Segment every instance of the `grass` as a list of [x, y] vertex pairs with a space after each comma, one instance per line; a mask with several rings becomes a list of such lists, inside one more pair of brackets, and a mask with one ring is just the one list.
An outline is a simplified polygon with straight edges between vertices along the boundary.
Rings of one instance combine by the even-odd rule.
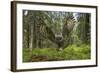
[[37, 61], [35, 62], [40, 61], [50, 61], [65, 60], [81, 60], [90, 59], [91, 55], [90, 57], [91, 50], [90, 52], [90, 46], [85, 44], [80, 45], [82, 46], [70, 45], [68, 47], [61, 51], [57, 51], [56, 49], [47, 48], [39, 49], [35, 49], [37, 48], [33, 49], [32, 53], [31, 51], [30, 53], [29, 48], [24, 49], [26, 48], [24, 48], [23, 51], [23, 62], [33, 62]]

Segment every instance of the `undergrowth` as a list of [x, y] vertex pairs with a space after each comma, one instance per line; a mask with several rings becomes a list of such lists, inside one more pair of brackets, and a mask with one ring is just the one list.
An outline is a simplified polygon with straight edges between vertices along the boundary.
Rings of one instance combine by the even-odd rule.
[[90, 45], [83, 44], [79, 46], [75, 45], [70, 45], [66, 48], [60, 51], [56, 50], [58, 49], [50, 48], [45, 48], [41, 49], [35, 48], [31, 51], [33, 52], [30, 52], [29, 48], [24, 48], [23, 51], [23, 62], [28, 62], [43, 61], [51, 61], [66, 60], [81, 60], [90, 59], [91, 55], [90, 57], [91, 50], [90, 49]]

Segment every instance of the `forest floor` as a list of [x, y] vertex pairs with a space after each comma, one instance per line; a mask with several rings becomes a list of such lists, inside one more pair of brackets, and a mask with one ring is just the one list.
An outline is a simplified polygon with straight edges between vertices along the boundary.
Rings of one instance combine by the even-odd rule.
[[24, 48], [23, 51], [23, 62], [33, 62], [48, 61], [53, 61], [68, 60], [81, 60], [90, 59], [91, 58], [91, 54], [90, 45], [83, 44], [79, 46], [74, 45], [70, 45], [66, 48], [60, 51], [57, 51], [59, 50], [49, 48], [37, 49], [36, 48], [31, 51], [33, 52], [30, 52], [29, 48]]

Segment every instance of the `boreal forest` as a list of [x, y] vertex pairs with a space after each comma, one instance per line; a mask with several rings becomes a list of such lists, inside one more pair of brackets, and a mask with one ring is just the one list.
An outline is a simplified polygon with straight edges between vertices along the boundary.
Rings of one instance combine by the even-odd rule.
[[30, 10], [23, 10], [23, 62], [32, 62], [49, 61], [53, 61], [70, 60], [81, 60], [90, 59], [91, 57], [91, 14], [89, 13], [70, 12], [58, 11], [48, 11]]

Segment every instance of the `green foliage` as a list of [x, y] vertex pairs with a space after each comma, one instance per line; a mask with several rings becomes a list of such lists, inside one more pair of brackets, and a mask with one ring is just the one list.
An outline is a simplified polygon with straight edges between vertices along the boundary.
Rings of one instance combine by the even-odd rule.
[[33, 49], [32, 53], [30, 56], [30, 52], [28, 48], [23, 50], [24, 51], [23, 54], [24, 52], [23, 57], [23, 62], [28, 62], [33, 61], [31, 62], [38, 61], [50, 61], [65, 60], [80, 60], [84, 59], [82, 60], [86, 59], [90, 59], [90, 51], [91, 53], [90, 49], [90, 45], [83, 44], [79, 46], [75, 45], [69, 45], [68, 47], [61, 51], [57, 51], [57, 50], [52, 48], [51, 50], [51, 48], [47, 48], [39, 49], [37, 48]]
[[30, 55], [30, 50], [26, 48], [24, 48], [23, 51], [23, 62], [25, 62], [29, 61], [31, 54]]
[[64, 49], [64, 51], [66, 54], [66, 59], [72, 59], [70, 60], [74, 59], [72, 60], [77, 59], [75, 60], [80, 59], [90, 59], [90, 46], [84, 44], [80, 46], [72, 45], [71, 45]]

